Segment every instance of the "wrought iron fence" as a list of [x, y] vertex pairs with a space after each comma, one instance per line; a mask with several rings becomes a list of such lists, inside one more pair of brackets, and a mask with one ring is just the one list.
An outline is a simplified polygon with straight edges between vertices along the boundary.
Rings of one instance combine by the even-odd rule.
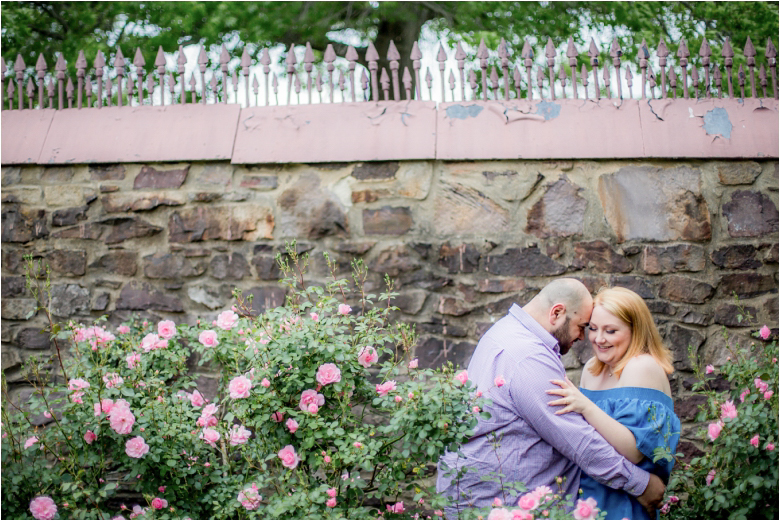
[[[334, 64], [338, 57], [330, 44], [317, 66], [311, 46], [307, 42], [302, 69], [291, 46], [284, 61], [287, 88], [286, 96], [279, 100], [279, 77], [271, 68], [272, 60], [267, 47], [254, 60], [245, 47], [240, 63], [240, 71], [235, 67], [229, 75], [230, 55], [223, 43], [219, 59], [219, 68], [210, 69], [207, 52], [202, 46], [197, 60], [199, 76], [195, 70], [185, 77], [186, 56], [180, 45], [177, 54], [177, 74], [166, 70], [165, 54], [160, 46], [154, 64], [156, 71], [147, 73], [142, 53], [137, 49], [131, 66], [118, 47], [108, 74], [104, 53], [98, 51], [91, 68], [82, 50], [76, 62], [76, 85], [66, 73], [67, 65], [60, 53], [52, 73], [43, 55], [39, 55], [33, 74], [19, 55], [10, 70], [2, 59], [2, 78], [8, 88], [0, 88], [0, 105], [5, 110], [43, 108], [100, 108], [115, 104], [119, 106], [160, 105], [192, 103], [212, 104], [229, 102], [229, 91], [233, 89], [233, 102], [247, 106], [268, 106], [274, 104], [293, 104], [293, 89], [297, 104], [375, 101], [432, 100], [433, 74], [428, 66], [421, 80], [421, 52], [416, 41], [411, 54], [413, 73], [406, 67], [399, 76], [400, 55], [392, 41], [387, 54], [390, 71], [378, 68], [379, 54], [370, 42], [364, 59], [368, 67], [358, 66], [359, 56], [354, 47], [349, 46], [345, 56], [347, 68], [337, 68]], [[749, 37], [744, 48], [748, 72], [740, 65], [734, 77], [733, 65], [734, 51], [727, 39], [721, 49], [723, 73], [705, 38], [699, 50], [697, 63], [692, 63], [686, 41], [682, 38], [673, 54], [662, 39], [653, 52], [643, 39], [633, 64], [639, 73], [636, 77], [615, 37], [609, 51], [611, 62], [599, 63], [600, 52], [593, 38], [587, 51], [590, 69], [584, 64], [577, 70], [579, 51], [571, 38], [563, 60], [550, 38], [544, 49], [546, 66], [534, 62], [534, 50], [527, 39], [518, 60], [510, 56], [503, 38], [497, 50], [498, 58], [488, 74], [490, 53], [483, 40], [471, 60], [459, 42], [450, 57], [440, 43], [437, 58], [442, 101], [533, 99], [580, 98], [589, 99], [634, 97], [633, 88], [645, 99], [676, 97], [681, 86], [682, 98], [768, 97], [768, 84], [771, 80], [771, 97], [777, 99], [777, 51], [771, 39], [767, 40], [764, 63], [760, 64], [756, 82], [756, 51]], [[244, 80], [243, 99], [239, 99], [239, 71]], [[259, 95], [260, 75], [264, 84], [264, 99]], [[250, 70], [262, 65], [262, 74]], [[623, 90], [623, 79], [628, 89], [628, 97]], [[658, 70], [652, 63], [657, 59]]]

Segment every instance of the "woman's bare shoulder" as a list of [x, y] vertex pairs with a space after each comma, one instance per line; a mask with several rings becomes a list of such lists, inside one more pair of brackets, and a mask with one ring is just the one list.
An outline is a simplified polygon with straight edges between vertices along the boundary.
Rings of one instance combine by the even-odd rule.
[[620, 377], [620, 386], [625, 387], [642, 387], [660, 390], [670, 396], [671, 392], [667, 374], [658, 362], [650, 354], [643, 354], [632, 358], [627, 362]]
[[585, 364], [582, 371], [580, 379], [580, 387], [587, 389], [592, 389], [595, 378], [590, 371], [590, 367], [591, 368], [596, 357], [591, 357]]

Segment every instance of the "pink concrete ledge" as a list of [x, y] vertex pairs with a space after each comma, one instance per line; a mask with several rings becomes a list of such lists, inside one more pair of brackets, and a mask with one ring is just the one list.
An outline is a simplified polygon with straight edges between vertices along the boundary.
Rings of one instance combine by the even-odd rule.
[[230, 104], [208, 105], [186, 105], [126, 107], [106, 107], [99, 109], [69, 109], [56, 112], [38, 160], [39, 164], [185, 161], [230, 159], [241, 106]]
[[539, 101], [478, 101], [440, 104], [438, 112], [437, 139], [437, 159], [449, 160], [482, 159], [583, 159], [594, 158], [747, 158], [778, 157], [778, 104], [776, 100], [758, 99], [734, 100], [608, 100], [559, 99]]
[[319, 104], [302, 106], [256, 107], [242, 109], [232, 159], [232, 163], [294, 163], [434, 159], [436, 152], [436, 106], [434, 102], [396, 102]]
[[3, 110], [1, 118], [1, 160], [3, 165], [20, 164], [33, 164], [37, 163], [46, 137], [53, 119], [57, 111], [53, 109], [43, 110]]

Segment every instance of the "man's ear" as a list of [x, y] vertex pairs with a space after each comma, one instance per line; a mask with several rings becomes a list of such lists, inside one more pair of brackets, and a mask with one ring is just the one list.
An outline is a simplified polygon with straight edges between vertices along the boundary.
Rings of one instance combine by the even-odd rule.
[[565, 320], [566, 314], [566, 308], [565, 304], [561, 303], [556, 303], [550, 308], [549, 315], [549, 319], [551, 326], [555, 328]]

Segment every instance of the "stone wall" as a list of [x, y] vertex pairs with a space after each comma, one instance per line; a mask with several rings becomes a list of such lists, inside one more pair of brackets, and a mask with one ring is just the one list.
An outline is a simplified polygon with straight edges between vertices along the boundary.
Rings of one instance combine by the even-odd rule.
[[[691, 384], [689, 345], [706, 363], [723, 364], [728, 353], [721, 331], [725, 325], [744, 346], [751, 329], [738, 322], [733, 293], [756, 319], [755, 325], [778, 326], [778, 161], [641, 161], [637, 160], [444, 162], [420, 161], [236, 166], [226, 162], [2, 167], [2, 367], [15, 395], [29, 393], [18, 368], [27, 357], [53, 349], [41, 328], [44, 318], [24, 289], [22, 255], [30, 253], [44, 258], [52, 270], [52, 309], [57, 318], [85, 321], [107, 313], [113, 325], [132, 315], [190, 323], [197, 317], [210, 319], [230, 305], [234, 286], [252, 294], [259, 310], [284, 303], [274, 254], [284, 249], [285, 240], [295, 238], [311, 256], [311, 278], [324, 282], [328, 272], [321, 252], [329, 251], [347, 276], [350, 258], [361, 256], [369, 267], [369, 288], [379, 292], [385, 272], [397, 280], [399, 318], [416, 323], [420, 338], [416, 354], [423, 366], [435, 366], [448, 360], [465, 367], [479, 337], [516, 302], [522, 305], [552, 278], [564, 275], [580, 278], [593, 292], [606, 285], [627, 286], [645, 298], [674, 357], [677, 370], [671, 381], [677, 409], [689, 435], [698, 402], [689, 396]], [[590, 348], [581, 342], [563, 360], [575, 382]], [[218, 375], [205, 373], [198, 378], [203, 388], [213, 393]], [[680, 447], [689, 454], [697, 449], [685, 441]]]

